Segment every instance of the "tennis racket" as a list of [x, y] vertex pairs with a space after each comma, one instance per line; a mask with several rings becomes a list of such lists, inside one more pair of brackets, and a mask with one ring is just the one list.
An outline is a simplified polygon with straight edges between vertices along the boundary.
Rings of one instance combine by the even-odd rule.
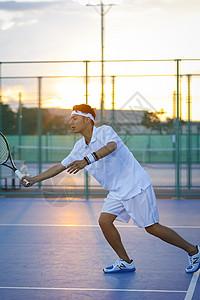
[[[0, 165], [3, 165], [13, 170], [17, 176], [21, 179], [23, 176], [23, 174], [18, 170], [17, 169], [13, 160], [11, 154], [8, 142], [5, 136], [0, 132]], [[26, 182], [26, 187], [28, 187], [30, 183], [25, 179], [24, 180], [25, 184]], [[9, 163], [11, 164], [6, 164]]]

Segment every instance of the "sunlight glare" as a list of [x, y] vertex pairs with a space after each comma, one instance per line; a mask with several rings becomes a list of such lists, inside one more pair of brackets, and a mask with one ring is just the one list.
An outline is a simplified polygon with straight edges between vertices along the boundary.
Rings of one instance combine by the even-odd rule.
[[49, 97], [50, 99], [51, 104], [53, 107], [57, 107], [65, 109], [67, 108], [71, 108], [76, 104], [86, 103], [85, 102], [85, 86], [83, 80], [80, 81], [82, 82], [77, 82], [77, 80], [75, 80], [71, 79], [70, 81], [62, 80], [53, 85], [53, 92], [54, 96], [53, 98]]

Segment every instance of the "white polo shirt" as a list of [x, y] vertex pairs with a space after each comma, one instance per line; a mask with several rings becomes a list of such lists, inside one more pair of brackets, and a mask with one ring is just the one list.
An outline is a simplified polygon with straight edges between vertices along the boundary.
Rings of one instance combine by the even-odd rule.
[[151, 183], [149, 177], [130, 151], [117, 134], [110, 126], [103, 125], [103, 126], [97, 128], [94, 126], [91, 140], [88, 146], [86, 143], [84, 137], [76, 142], [73, 149], [67, 157], [62, 160], [61, 164], [66, 167], [73, 161], [82, 159], [89, 154], [98, 150], [104, 146], [109, 142], [114, 141], [117, 145], [117, 149], [113, 152], [105, 157], [85, 167], [85, 168], [103, 187], [109, 191], [108, 197], [119, 200], [125, 200], [133, 197], [141, 192], [141, 189], [145, 190]]

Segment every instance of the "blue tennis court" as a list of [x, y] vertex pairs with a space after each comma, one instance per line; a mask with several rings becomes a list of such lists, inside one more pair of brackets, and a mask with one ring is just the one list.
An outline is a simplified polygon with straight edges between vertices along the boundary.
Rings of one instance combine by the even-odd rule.
[[[127, 251], [134, 260], [137, 272], [110, 274], [104, 274], [102, 270], [105, 266], [111, 265], [117, 257], [104, 238], [98, 225], [98, 217], [104, 201], [97, 199], [88, 201], [80, 200], [73, 201], [61, 200], [55, 202], [52, 198], [47, 201], [43, 199], [34, 199], [0, 198], [0, 236], [1, 250], [0, 263], [1, 267], [0, 278], [0, 299], [12, 300], [43, 299], [102, 299], [115, 300], [119, 299], [176, 300], [200, 300], [200, 288], [199, 271], [193, 274], [186, 274], [185, 269], [188, 265], [187, 256], [182, 250], [167, 244], [148, 234], [142, 229], [135, 227], [132, 223], [126, 224], [116, 222], [118, 228]], [[158, 200], [161, 224], [170, 226], [190, 242], [199, 244], [200, 240], [200, 200]]]

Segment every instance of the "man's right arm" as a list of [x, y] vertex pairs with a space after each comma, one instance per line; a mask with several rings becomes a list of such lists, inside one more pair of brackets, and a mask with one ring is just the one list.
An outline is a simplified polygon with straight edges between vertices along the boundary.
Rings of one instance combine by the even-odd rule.
[[66, 170], [66, 166], [65, 168], [61, 163], [59, 163], [57, 164], [45, 171], [40, 174], [33, 177], [25, 176], [23, 176], [21, 180], [21, 184], [25, 186], [25, 184], [23, 180], [24, 179], [28, 180], [30, 183], [29, 187], [36, 183], [44, 180], [55, 176], [62, 172], [62, 171]]

